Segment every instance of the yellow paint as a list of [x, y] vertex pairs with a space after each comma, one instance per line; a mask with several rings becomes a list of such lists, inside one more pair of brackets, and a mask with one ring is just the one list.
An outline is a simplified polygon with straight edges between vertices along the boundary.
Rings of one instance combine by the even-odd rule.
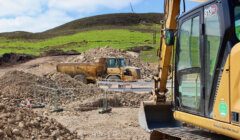
[[166, 8], [165, 13], [165, 19], [167, 19], [166, 22], [166, 28], [169, 29], [173, 29], [175, 30], [177, 26], [177, 22], [176, 18], [179, 14], [180, 10], [180, 1], [182, 0], [167, 0], [166, 3], [167, 7], [164, 8]]
[[[132, 67], [124, 67], [122, 68], [107, 68], [107, 72], [108, 76], [107, 77], [112, 75], [115, 76], [119, 76], [121, 80], [126, 81], [136, 81], [141, 78], [140, 74], [139, 76], [136, 70], [136, 68]], [[133, 75], [124, 75], [124, 72], [127, 68], [131, 73]]]
[[107, 68], [107, 74], [110, 75], [121, 75], [122, 74], [122, 70], [119, 68]]
[[[160, 85], [160, 87], [154, 87], [160, 89], [160, 92], [164, 92], [164, 94], [167, 90], [166, 88], [169, 72], [172, 55], [172, 50], [173, 46], [167, 46], [165, 42], [165, 38], [163, 37], [161, 37], [161, 46], [160, 65], [161, 72], [159, 74], [160, 79], [161, 77], [160, 84], [159, 84], [155, 84], [159, 86]], [[177, 21], [176, 19], [179, 14], [180, 10], [180, 0], [168, 0], [166, 1], [165, 14], [165, 20], [166, 18], [165, 24], [165, 28], [168, 29], [176, 30], [177, 26]]]
[[[222, 77], [220, 83], [219, 89], [217, 91], [216, 97], [213, 108], [213, 117], [216, 121], [217, 120], [225, 122], [230, 123], [230, 96], [229, 98], [230, 92], [230, 85], [229, 77], [230, 79], [229, 64], [229, 58], [228, 58], [225, 65], [222, 75]], [[220, 107], [222, 103], [226, 103], [227, 106], [226, 115], [222, 113], [221, 112], [219, 108]]]
[[195, 126], [199, 126], [199, 127], [207, 129], [220, 134], [237, 139], [240, 139], [240, 127], [232, 124], [226, 123], [219, 121], [202, 117], [186, 113], [181, 112], [179, 111], [175, 111], [174, 114], [174, 118], [177, 120], [191, 124]]
[[238, 43], [232, 48], [230, 56], [230, 91], [231, 111], [240, 113], [240, 43]]

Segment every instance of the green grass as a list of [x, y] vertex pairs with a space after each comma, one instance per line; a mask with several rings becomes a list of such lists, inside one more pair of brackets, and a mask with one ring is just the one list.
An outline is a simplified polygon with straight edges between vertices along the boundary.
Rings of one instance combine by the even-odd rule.
[[146, 62], [148, 62], [155, 63], [159, 61], [159, 58], [157, 56], [157, 48], [152, 49], [154, 50], [146, 51], [142, 51], [140, 54], [140, 59]]
[[145, 45], [152, 45], [153, 36], [152, 33], [146, 33], [137, 31], [133, 31], [118, 29], [114, 29], [116, 30], [100, 30], [88, 31], [79, 33], [72, 35], [63, 36], [49, 39], [39, 41], [19, 40], [14, 40], [2, 38], [0, 38], [0, 54], [8, 53], [12, 52], [17, 53], [23, 53], [35, 55], [39, 55], [42, 51], [55, 48], [55, 49], [70, 50], [76, 50], [80, 52], [86, 51], [87, 50], [91, 48], [101, 47], [106, 46], [110, 46], [114, 48], [121, 49], [125, 50], [130, 47]]

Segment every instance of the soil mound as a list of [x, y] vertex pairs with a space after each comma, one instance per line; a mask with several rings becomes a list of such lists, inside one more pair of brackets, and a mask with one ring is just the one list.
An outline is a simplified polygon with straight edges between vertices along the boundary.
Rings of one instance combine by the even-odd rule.
[[8, 53], [4, 54], [1, 58], [0, 56], [0, 66], [5, 66], [12, 65], [20, 63], [23, 63], [27, 61], [35, 58], [34, 56], [25, 54]]
[[61, 105], [77, 100], [83, 100], [95, 94], [101, 93], [101, 90], [94, 85], [86, 85], [74, 79], [67, 75], [58, 73], [51, 74], [46, 77], [40, 77], [32, 74], [19, 71], [10, 71], [0, 78], [0, 97], [4, 103], [13, 106], [17, 106], [21, 100], [32, 99], [36, 101], [36, 102], [40, 102], [46, 104], [51, 104], [57, 100]]

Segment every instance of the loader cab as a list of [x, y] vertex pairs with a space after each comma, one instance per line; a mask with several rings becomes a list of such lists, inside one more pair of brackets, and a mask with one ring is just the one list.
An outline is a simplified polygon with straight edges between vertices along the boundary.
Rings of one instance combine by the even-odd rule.
[[238, 0], [212, 0], [180, 16], [178, 20], [178, 26], [176, 46], [175, 67], [175, 94], [174, 99], [175, 109], [180, 111], [210, 118], [212, 118], [213, 107], [220, 80], [222, 75], [222, 70], [226, 62], [231, 49], [235, 44], [239, 42], [240, 36], [240, 6], [238, 7], [240, 3]]
[[114, 79], [122, 79], [121, 72], [122, 74], [122, 68], [126, 66], [125, 59], [123, 58], [108, 58], [106, 59], [107, 69], [107, 74], [108, 74], [107, 78], [108, 78], [114, 77]]
[[120, 79], [124, 81], [135, 81], [141, 78], [141, 73], [139, 68], [128, 66], [126, 63], [126, 59], [124, 58], [107, 58], [107, 75], [108, 73], [107, 79], [116, 79], [120, 80]]

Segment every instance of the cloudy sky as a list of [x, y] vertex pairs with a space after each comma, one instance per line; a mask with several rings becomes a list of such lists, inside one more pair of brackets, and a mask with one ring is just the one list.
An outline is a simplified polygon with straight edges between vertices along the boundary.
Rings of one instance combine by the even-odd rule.
[[[0, 32], [23, 31], [36, 32], [40, 32], [60, 25], [79, 18], [85, 17], [102, 14], [113, 13], [122, 13], [131, 12], [130, 3], [131, 2], [133, 6], [135, 12], [139, 13], [152, 12], [162, 12], [163, 6], [163, 0], [0, 0], [0, 6], [1, 4], [0, 13]], [[196, 6], [197, 4], [193, 2], [188, 2], [190, 8]]]

